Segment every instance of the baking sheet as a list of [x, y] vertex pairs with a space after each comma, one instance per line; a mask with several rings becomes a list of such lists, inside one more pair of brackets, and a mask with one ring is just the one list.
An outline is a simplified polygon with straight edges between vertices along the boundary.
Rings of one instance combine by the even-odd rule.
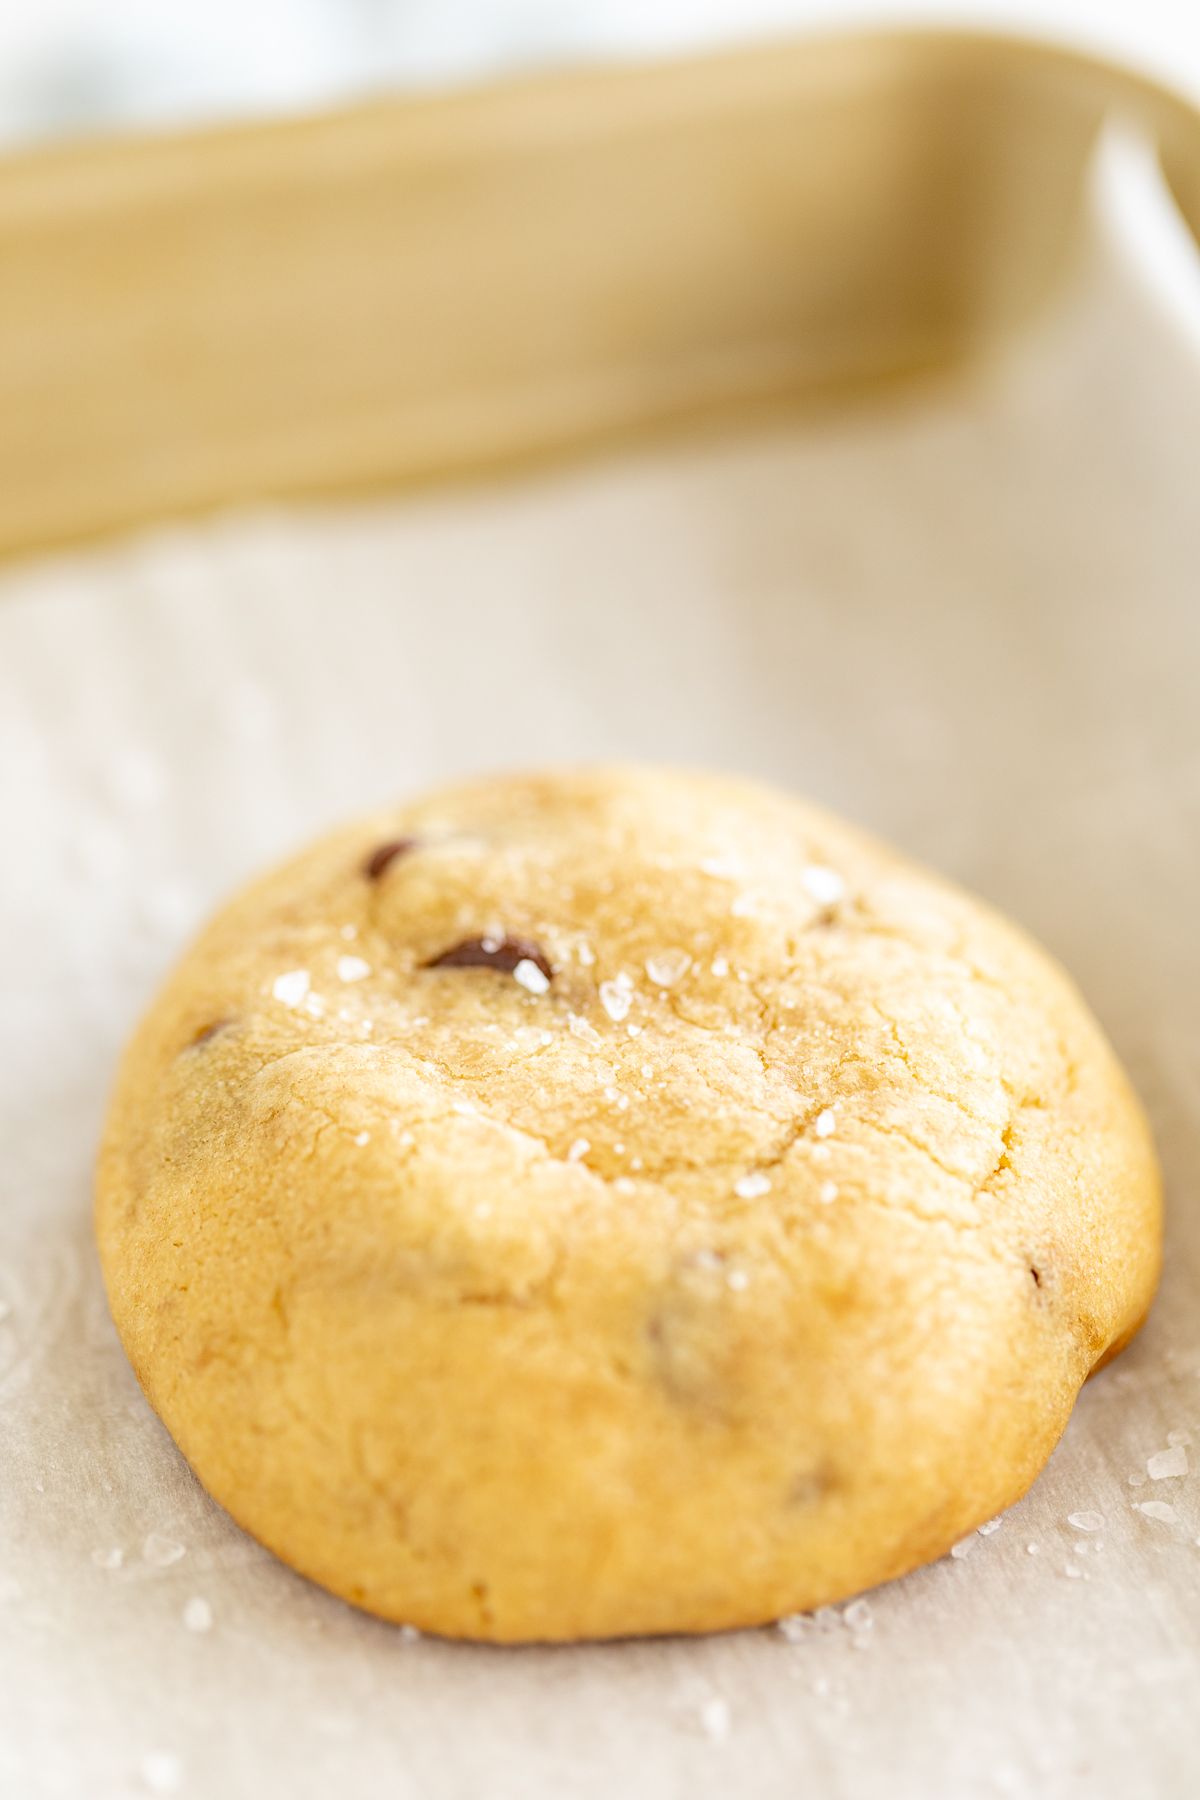
[[[1073, 285], [1022, 341], [980, 365], [739, 432], [661, 442], [607, 460], [402, 502], [242, 514], [13, 569], [0, 578], [0, 1444], [0, 1792], [7, 1796], [399, 1796], [834, 1796], [1193, 1794], [1200, 1778], [1195, 1701], [1200, 1664], [1200, 964], [1194, 928], [1200, 855], [1200, 506], [1200, 365], [1182, 316], [1136, 266], [1109, 199]], [[90, 1235], [90, 1164], [114, 1057], [186, 933], [235, 881], [341, 815], [471, 768], [609, 755], [714, 764], [792, 785], [878, 829], [1014, 912], [1071, 967], [1112, 1034], [1151, 1110], [1169, 1178], [1167, 1274], [1149, 1327], [1125, 1357], [1089, 1385], [1047, 1474], [991, 1534], [798, 1635], [762, 1630], [704, 1640], [509, 1651], [410, 1639], [320, 1593], [250, 1542], [203, 1494], [140, 1396], [108, 1320]], [[1192, 1472], [1151, 1481], [1145, 1464], [1175, 1436]]]

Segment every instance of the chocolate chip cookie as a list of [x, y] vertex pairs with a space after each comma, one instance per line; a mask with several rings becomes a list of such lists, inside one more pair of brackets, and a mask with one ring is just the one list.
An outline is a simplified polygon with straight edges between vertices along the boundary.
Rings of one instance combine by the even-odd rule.
[[709, 1630], [750, 1624], [836, 1600], [929, 1561], [1021, 1494], [1050, 1455], [1083, 1380], [1135, 1332], [1150, 1303], [1161, 1254], [1159, 1176], [1143, 1115], [1106, 1041], [1066, 976], [1027, 939], [981, 904], [812, 806], [766, 789], [708, 776], [620, 768], [487, 780], [446, 790], [336, 832], [236, 898], [190, 948], [125, 1054], [100, 1155], [96, 1226], [114, 1317], [145, 1391], [208, 1490], [251, 1532], [296, 1568], [363, 1608], [437, 1633], [506, 1641]]

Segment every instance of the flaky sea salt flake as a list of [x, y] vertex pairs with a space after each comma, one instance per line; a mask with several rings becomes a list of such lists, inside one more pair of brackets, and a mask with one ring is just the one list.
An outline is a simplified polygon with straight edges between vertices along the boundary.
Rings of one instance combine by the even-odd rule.
[[780, 1618], [775, 1627], [788, 1643], [799, 1643], [812, 1634], [814, 1628], [810, 1616], [802, 1612]]
[[686, 951], [678, 948], [669, 948], [654, 953], [645, 960], [645, 968], [649, 979], [661, 988], [671, 988], [681, 980], [691, 966], [692, 959]]
[[201, 1596], [193, 1596], [186, 1603], [182, 1612], [182, 1621], [187, 1630], [199, 1634], [209, 1631], [213, 1623], [213, 1613], [210, 1603]]
[[296, 1007], [302, 1004], [310, 990], [310, 976], [307, 970], [297, 969], [278, 976], [273, 983], [272, 990], [273, 996], [287, 1007]]
[[699, 1710], [699, 1722], [704, 1733], [711, 1741], [722, 1742], [728, 1738], [731, 1727], [731, 1713], [728, 1701], [721, 1696], [714, 1695], [705, 1700]]
[[817, 1116], [814, 1122], [814, 1128], [816, 1135], [820, 1138], [826, 1138], [833, 1134], [836, 1129], [836, 1117], [831, 1109], [825, 1108]]
[[156, 1796], [170, 1795], [179, 1791], [183, 1777], [183, 1766], [180, 1758], [172, 1752], [152, 1751], [142, 1757], [139, 1767], [140, 1778], [146, 1790]]
[[620, 1022], [626, 1018], [630, 1007], [632, 994], [632, 983], [627, 975], [620, 975], [600, 983], [599, 990], [600, 1001], [609, 1018], [616, 1022]]
[[339, 957], [336, 966], [337, 977], [344, 983], [356, 982], [363, 979], [371, 973], [371, 965], [359, 956], [346, 954]]
[[185, 1545], [158, 1532], [152, 1532], [145, 1539], [142, 1546], [142, 1555], [145, 1561], [155, 1567], [169, 1567], [183, 1558], [186, 1553]]
[[1174, 1524], [1178, 1522], [1178, 1515], [1174, 1507], [1167, 1503], [1153, 1500], [1134, 1503], [1135, 1508], [1149, 1518], [1165, 1524]]
[[735, 1184], [735, 1194], [742, 1199], [752, 1199], [762, 1196], [770, 1190], [771, 1183], [766, 1174], [761, 1171], [751, 1171], [739, 1178]]
[[1074, 1529], [1085, 1532], [1096, 1532], [1103, 1529], [1105, 1522], [1103, 1515], [1096, 1511], [1087, 1510], [1073, 1512], [1068, 1515], [1067, 1521]]
[[549, 991], [550, 980], [541, 968], [531, 959], [522, 958], [516, 964], [513, 970], [513, 978], [521, 987], [531, 994], [542, 995]]
[[124, 1551], [119, 1547], [98, 1547], [91, 1552], [91, 1561], [95, 1567], [106, 1570], [115, 1570], [120, 1568], [124, 1561]]
[[845, 885], [843, 878], [834, 870], [826, 866], [814, 864], [805, 868], [800, 879], [812, 899], [822, 906], [833, 906], [844, 897]]

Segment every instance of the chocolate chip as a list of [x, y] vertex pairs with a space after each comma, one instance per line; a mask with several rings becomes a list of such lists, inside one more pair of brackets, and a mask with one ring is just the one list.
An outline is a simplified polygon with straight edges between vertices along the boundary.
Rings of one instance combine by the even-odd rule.
[[187, 1048], [197, 1048], [208, 1042], [216, 1035], [231, 1025], [232, 1021], [228, 1018], [221, 1018], [207, 1024], [198, 1030], [188, 1043]]
[[1036, 1286], [1041, 1287], [1042, 1283], [1042, 1274], [1036, 1266], [1030, 1265], [1029, 1272]]
[[386, 842], [377, 847], [366, 860], [363, 872], [369, 880], [378, 880], [393, 861], [416, 848], [418, 841], [415, 837], [401, 837]]
[[553, 968], [543, 951], [535, 942], [506, 934], [499, 937], [487, 936], [465, 940], [428, 961], [424, 966], [430, 968], [483, 966], [511, 974], [523, 960], [533, 964], [547, 980], [553, 979]]

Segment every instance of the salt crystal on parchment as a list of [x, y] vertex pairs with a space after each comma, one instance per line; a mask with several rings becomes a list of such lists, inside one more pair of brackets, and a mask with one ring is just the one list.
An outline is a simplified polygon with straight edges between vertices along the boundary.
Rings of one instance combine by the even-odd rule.
[[142, 1547], [142, 1554], [145, 1561], [156, 1567], [168, 1567], [181, 1559], [186, 1554], [185, 1545], [154, 1531], [146, 1537]]
[[1178, 1516], [1174, 1507], [1166, 1503], [1154, 1500], [1134, 1503], [1135, 1508], [1151, 1519], [1164, 1523], [1173, 1524], [1177, 1522]]
[[1189, 1464], [1186, 1450], [1181, 1444], [1172, 1446], [1149, 1457], [1146, 1464], [1147, 1472], [1154, 1481], [1187, 1475]]
[[722, 1696], [712, 1696], [703, 1702], [699, 1710], [699, 1718], [702, 1730], [709, 1739], [715, 1742], [722, 1742], [728, 1737], [731, 1726], [731, 1716], [729, 1704]]
[[182, 1784], [183, 1766], [179, 1757], [170, 1752], [154, 1751], [144, 1755], [141, 1761], [139, 1771], [143, 1785], [151, 1794], [162, 1796], [176, 1793]]

